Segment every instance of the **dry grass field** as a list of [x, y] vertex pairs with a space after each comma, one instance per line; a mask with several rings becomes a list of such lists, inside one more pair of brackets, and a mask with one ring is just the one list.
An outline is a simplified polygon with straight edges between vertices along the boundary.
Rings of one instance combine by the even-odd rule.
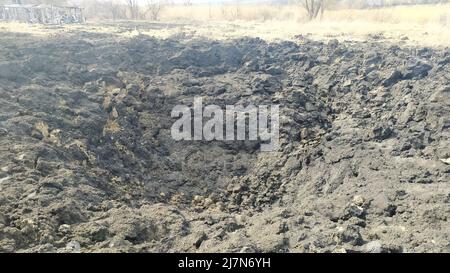
[[[160, 20], [194, 19], [195, 20], [217, 20], [221, 21], [230, 20], [259, 21], [294, 21], [303, 22], [307, 21], [307, 16], [305, 11], [301, 5], [219, 5], [215, 6], [201, 5], [186, 6], [176, 5], [171, 6], [164, 6], [161, 10]], [[330, 21], [348, 22], [357, 21], [364, 21], [380, 23], [396, 23], [439, 24], [446, 27], [450, 22], [450, 4], [433, 4], [431, 5], [422, 5], [400, 6], [371, 9], [338, 9], [325, 11], [321, 20]]]
[[[88, 25], [73, 25], [65, 26], [65, 31], [75, 30], [83, 30], [93, 32], [120, 32], [120, 35], [131, 36], [141, 34], [145, 34], [157, 37], [167, 37], [177, 34], [184, 34], [209, 37], [220, 40], [245, 36], [254, 37], [259, 37], [266, 40], [291, 39], [297, 35], [303, 35], [314, 39], [365, 40], [368, 35], [382, 35], [384, 39], [405, 44], [417, 44], [425, 46], [450, 46], [450, 4], [430, 5], [403, 6], [372, 9], [352, 9], [326, 10], [322, 17], [312, 21], [307, 21], [305, 12], [301, 6], [289, 5], [276, 6], [266, 5], [240, 5], [212, 6], [204, 5], [182, 6], [165, 6], [161, 9], [159, 23], [178, 24], [179, 27], [163, 28], [149, 28], [145, 26], [150, 20], [135, 21], [135, 26], [125, 32], [117, 26], [123, 26], [125, 22], [88, 17]], [[45, 27], [34, 25], [7, 22], [0, 22], [0, 30], [31, 33], [45, 35], [59, 31], [58, 27]]]
[[349, 39], [364, 39], [367, 34], [384, 34], [387, 38], [409, 40], [426, 45], [450, 45], [450, 4], [439, 4], [437, 5], [424, 5], [391, 7], [374, 9], [350, 9], [326, 10], [322, 17], [309, 23], [305, 10], [299, 5], [283, 5], [279, 6], [265, 5], [193, 6], [189, 7], [181, 6], [169, 6], [162, 9], [161, 14], [161, 21], [193, 20], [217, 22], [212, 29], [220, 29], [223, 24], [228, 30], [230, 25], [240, 25], [239, 30], [231, 31], [230, 35], [248, 35], [252, 36], [259, 35], [266, 39], [277, 38], [287, 38], [299, 34], [322, 38], [328, 37]]

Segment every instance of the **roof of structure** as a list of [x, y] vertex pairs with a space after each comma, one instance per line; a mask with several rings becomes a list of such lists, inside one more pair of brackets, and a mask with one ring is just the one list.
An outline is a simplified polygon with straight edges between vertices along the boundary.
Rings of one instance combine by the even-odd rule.
[[38, 4], [10, 4], [6, 5], [0, 5], [0, 7], [13, 8], [52, 8], [50, 7], [59, 8], [78, 9], [82, 9], [80, 7], [72, 6], [58, 6], [54, 5]]

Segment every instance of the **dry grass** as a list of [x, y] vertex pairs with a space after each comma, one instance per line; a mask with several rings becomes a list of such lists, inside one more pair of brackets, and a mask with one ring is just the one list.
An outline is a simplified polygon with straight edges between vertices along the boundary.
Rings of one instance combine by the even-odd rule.
[[173, 21], [184, 19], [207, 21], [207, 26], [193, 29], [196, 33], [217, 38], [231, 38], [243, 35], [259, 37], [270, 40], [288, 38], [299, 34], [308, 35], [314, 38], [323, 39], [335, 38], [340, 39], [350, 39], [365, 40], [369, 34], [383, 34], [387, 39], [397, 40], [401, 38], [407, 43], [435, 46], [441, 45], [450, 46], [450, 4], [437, 4], [433, 5], [400, 6], [376, 9], [350, 9], [328, 10], [324, 13], [323, 17], [308, 23], [306, 11], [298, 5], [285, 6], [263, 5], [193, 6], [189, 7], [181, 6], [169, 6], [162, 11], [161, 19], [165, 21]]
[[210, 6], [206, 5], [184, 6], [176, 6], [166, 6], [161, 13], [161, 20], [180, 20], [191, 19], [205, 21], [231, 21], [235, 20], [252, 21], [286, 20], [300, 20], [307, 17], [305, 11], [299, 6], [277, 5], [220, 5]]
[[328, 11], [325, 19], [337, 21], [354, 21], [363, 20], [369, 22], [376, 22], [397, 24], [400, 23], [427, 24], [434, 24], [444, 26], [450, 26], [450, 4], [437, 4], [434, 5], [401, 6], [388, 8], [365, 10], [346, 10]]
[[299, 5], [238, 5], [216, 6], [200, 5], [187, 7], [183, 6], [169, 6], [162, 9], [161, 21], [195, 20], [208, 22], [209, 23], [192, 29], [195, 33], [217, 38], [232, 38], [244, 35], [251, 36], [257, 36], [269, 40], [289, 38], [299, 34], [308, 35], [314, 38], [323, 39], [331, 38], [365, 40], [369, 34], [382, 34], [389, 40], [397, 40], [402, 39], [404, 43], [419, 44], [429, 46], [450, 46], [450, 4], [435, 4], [431, 5], [401, 6], [375, 9], [350, 9], [328, 10], [324, 13], [323, 17], [311, 22], [308, 21], [306, 11]]
[[168, 6], [161, 12], [161, 21], [166, 23], [183, 21], [187, 23], [179, 27], [162, 29], [147, 27], [143, 24], [139, 24], [139, 29], [132, 28], [125, 32], [113, 23], [96, 22], [84, 25], [70, 25], [62, 27], [54, 27], [13, 23], [0, 23], [0, 31], [8, 31], [32, 33], [36, 35], [50, 35], [63, 31], [83, 30], [92, 32], [113, 33], [120, 36], [129, 37], [142, 34], [163, 38], [182, 33], [190, 35], [204, 36], [216, 39], [225, 39], [245, 36], [258, 37], [268, 40], [291, 39], [296, 35], [302, 34], [316, 39], [365, 40], [369, 34], [383, 34], [386, 39], [396, 42], [429, 46], [450, 46], [450, 4], [435, 5], [403, 6], [379, 9], [361, 10], [336, 10], [326, 11], [323, 18], [311, 22], [305, 21], [306, 15], [303, 9], [298, 6], [253, 6], [248, 5], [208, 6]]
[[[304, 9], [299, 5], [234, 5], [210, 6], [206, 5], [180, 6], [174, 6], [165, 6], [161, 13], [161, 20], [166, 20], [170, 21], [183, 19], [208, 21], [228, 21], [232, 20], [255, 21], [290, 21], [307, 22], [307, 15]], [[444, 26], [450, 25], [450, 4], [437, 4], [433, 5], [400, 6], [376, 9], [350, 9], [328, 10], [324, 13], [322, 20], [337, 21], [343, 22], [364, 20], [370, 22], [397, 23], [438, 24]]]

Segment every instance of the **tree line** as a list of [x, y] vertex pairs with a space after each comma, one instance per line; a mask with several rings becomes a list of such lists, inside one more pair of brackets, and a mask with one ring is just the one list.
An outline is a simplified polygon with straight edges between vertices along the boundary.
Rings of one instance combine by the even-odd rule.
[[[98, 18], [118, 20], [119, 19], [130, 19], [134, 20], [143, 19], [149, 19], [155, 21], [159, 20], [162, 11], [166, 8], [175, 4], [173, 0], [82, 0], [81, 5], [86, 11], [87, 15], [91, 14]], [[283, 0], [278, 0], [279, 4], [284, 3], [295, 4], [300, 6], [305, 10], [309, 20], [313, 20], [319, 17], [323, 17], [325, 10], [329, 9], [350, 8], [375, 8], [399, 5], [408, 5], [427, 4], [446, 3], [450, 2], [450, 0], [293, 0], [289, 1]], [[64, 5], [68, 4], [68, 0], [0, 0], [0, 4], [41, 4]], [[185, 0], [181, 3], [186, 6], [192, 6], [193, 0]], [[234, 4], [238, 6], [240, 1], [236, 0]], [[180, 5], [179, 0], [176, 5]]]

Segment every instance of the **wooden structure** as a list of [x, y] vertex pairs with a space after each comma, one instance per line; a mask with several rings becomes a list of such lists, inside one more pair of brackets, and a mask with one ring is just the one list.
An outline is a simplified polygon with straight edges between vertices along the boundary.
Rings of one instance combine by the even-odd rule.
[[9, 21], [16, 21], [32, 23], [51, 24], [61, 24], [80, 23], [84, 23], [85, 19], [83, 15], [82, 9], [78, 7], [72, 7], [48, 5], [27, 5], [13, 4], [11, 5], [0, 5], [0, 20]]

